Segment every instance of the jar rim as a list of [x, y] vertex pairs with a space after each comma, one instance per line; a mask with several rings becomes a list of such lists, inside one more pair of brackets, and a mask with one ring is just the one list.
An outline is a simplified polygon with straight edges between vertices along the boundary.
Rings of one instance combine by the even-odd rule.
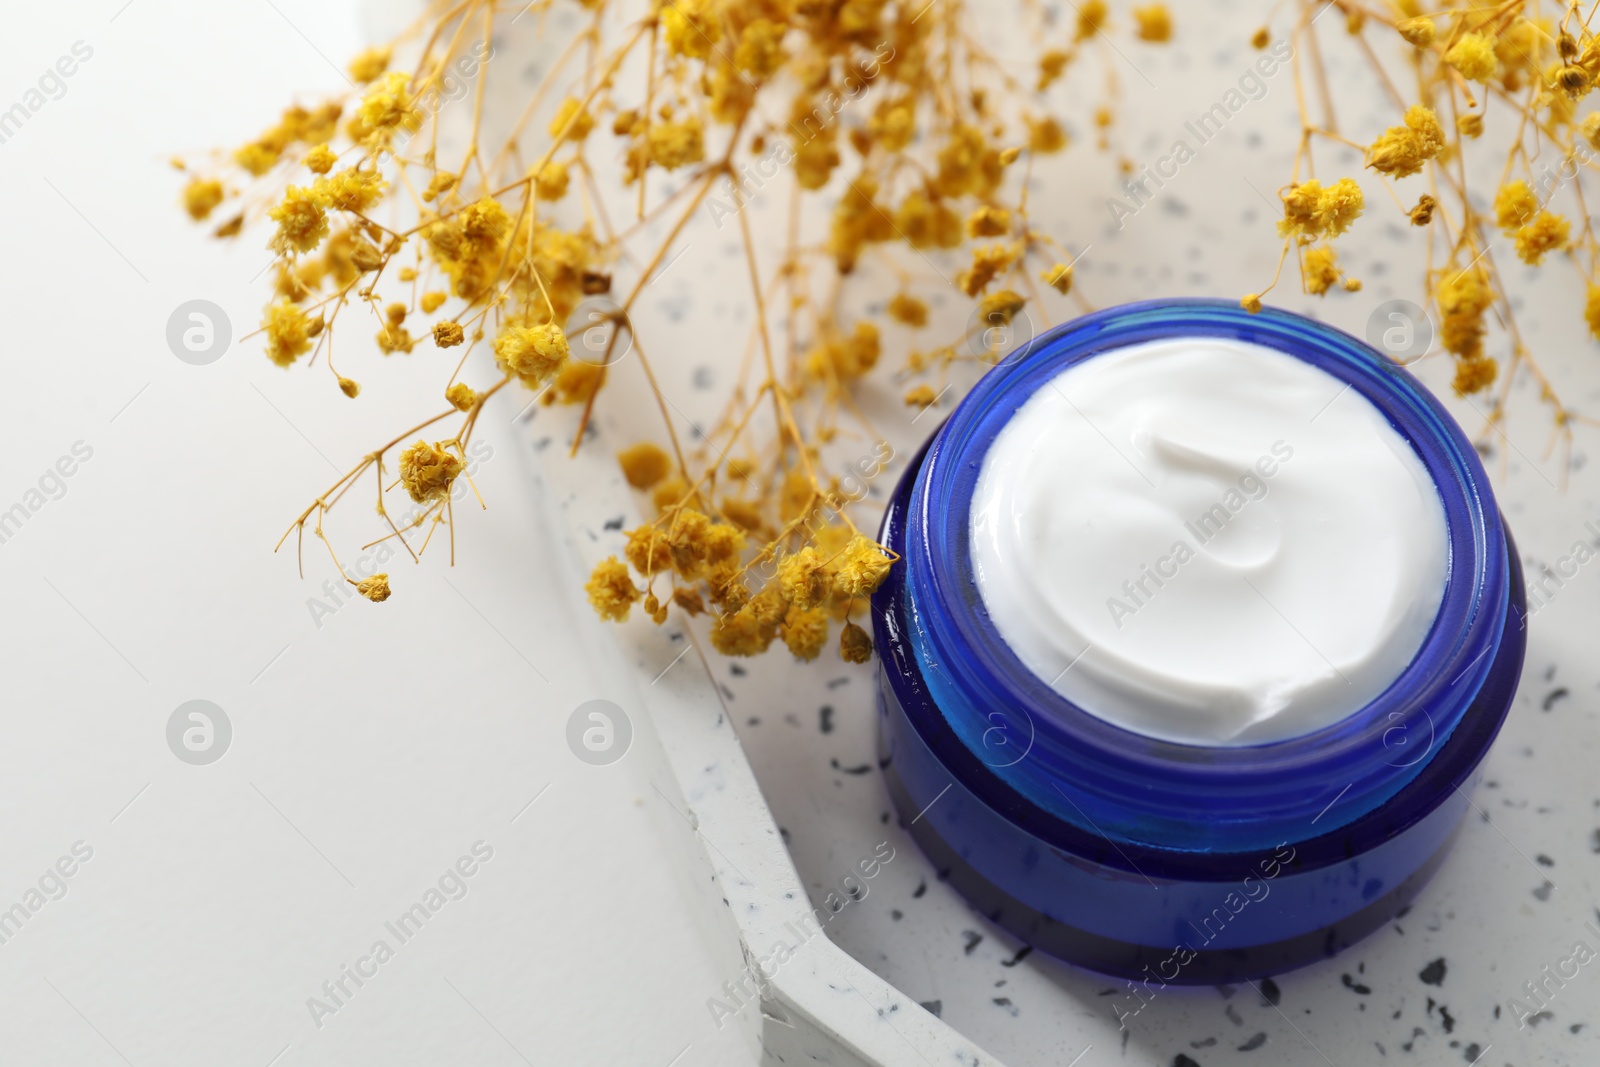
[[[1350, 783], [1341, 807], [1346, 822], [1373, 808], [1409, 781], [1460, 721], [1486, 676], [1503, 628], [1508, 592], [1505, 536], [1477, 453], [1439, 402], [1408, 372], [1347, 333], [1308, 318], [1270, 308], [1254, 315], [1225, 300], [1181, 299], [1141, 302], [1092, 313], [1043, 333], [981, 379], [932, 438], [915, 477], [904, 517], [908, 592], [934, 661], [942, 666], [935, 685], [966, 698], [954, 702], [982, 715], [953, 725], [970, 746], [1003, 719], [1045, 757], [998, 769], [1026, 794], [1047, 806], [1054, 790], [1082, 811], [1083, 800], [1123, 797], [1153, 818], [1197, 789], [1232, 797], [1242, 820], [1260, 810], [1271, 824], [1315, 810], [1328, 800], [1307, 784], [1335, 779]], [[1339, 720], [1299, 736], [1244, 746], [1206, 746], [1158, 739], [1120, 727], [1076, 705], [1023, 664], [992, 623], [972, 575], [970, 505], [987, 450], [1014, 413], [1039, 388], [1069, 367], [1105, 352], [1146, 341], [1197, 336], [1221, 337], [1265, 345], [1322, 369], [1370, 401], [1418, 455], [1438, 491], [1445, 515], [1450, 563], [1440, 607], [1416, 655], [1386, 690]], [[1422, 756], [1397, 751], [1412, 738], [1427, 739]]]

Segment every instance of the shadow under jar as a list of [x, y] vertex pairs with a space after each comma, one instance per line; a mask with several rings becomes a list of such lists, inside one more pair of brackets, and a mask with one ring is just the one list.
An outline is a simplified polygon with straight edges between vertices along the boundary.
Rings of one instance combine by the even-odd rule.
[[[1041, 335], [982, 379], [915, 458], [886, 511], [881, 540], [901, 557], [873, 601], [880, 673], [880, 745], [889, 789], [902, 821], [939, 871], [978, 911], [1029, 944], [1081, 966], [1157, 985], [1225, 982], [1275, 974], [1333, 954], [1395, 917], [1439, 867], [1463, 818], [1476, 773], [1511, 704], [1526, 648], [1521, 567], [1476, 453], [1452, 418], [1410, 374], [1351, 336], [1306, 318], [1270, 309], [1254, 315], [1223, 301], [1175, 300], [1133, 304], [1085, 316]], [[1324, 371], [1370, 402], [1420, 460], [1443, 505], [1447, 560], [1438, 611], [1409, 662], [1378, 695], [1308, 733], [1251, 744], [1212, 745], [1166, 740], [1124, 728], [1073, 703], [1027, 666], [999, 633], [974, 574], [971, 514], [985, 455], [1021, 406], [1070, 367], [1103, 354], [1158, 340], [1218, 338], [1265, 347]]]

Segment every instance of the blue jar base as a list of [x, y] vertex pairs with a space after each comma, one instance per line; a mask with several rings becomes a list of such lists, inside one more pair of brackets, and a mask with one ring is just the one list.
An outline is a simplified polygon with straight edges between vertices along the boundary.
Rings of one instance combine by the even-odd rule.
[[1333, 956], [1386, 924], [1411, 903], [1443, 863], [1459, 831], [1459, 826], [1412, 874], [1361, 909], [1325, 927], [1282, 940], [1243, 948], [1213, 949], [1189, 947], [1191, 954], [1170, 978], [1162, 965], [1173, 963], [1174, 947], [1131, 943], [1082, 929], [1031, 907], [991, 882], [943, 839], [929, 820], [921, 819], [892, 763], [884, 768], [885, 781], [901, 827], [907, 830], [933, 865], [940, 880], [949, 882], [976, 911], [1026, 944], [1078, 966], [1117, 977], [1163, 985], [1209, 985], [1255, 979], [1283, 973]]

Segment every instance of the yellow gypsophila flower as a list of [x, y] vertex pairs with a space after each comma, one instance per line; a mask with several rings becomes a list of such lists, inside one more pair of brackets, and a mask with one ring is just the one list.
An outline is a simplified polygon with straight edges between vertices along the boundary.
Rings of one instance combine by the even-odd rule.
[[1498, 72], [1500, 65], [1491, 39], [1482, 34], [1474, 32], [1462, 35], [1445, 54], [1445, 62], [1456, 69], [1466, 80], [1486, 83]]
[[495, 339], [493, 346], [497, 363], [507, 373], [515, 375], [526, 384], [537, 387], [558, 371], [567, 360], [570, 352], [567, 339], [560, 327], [554, 324], [542, 324], [529, 327], [511, 327]]
[[1151, 42], [1165, 42], [1171, 39], [1173, 31], [1171, 13], [1165, 4], [1156, 3], [1134, 8], [1132, 12], [1137, 25], [1137, 34], [1140, 39]]
[[569, 96], [563, 100], [549, 127], [549, 133], [552, 139], [582, 142], [593, 129], [594, 119], [582, 106], [580, 100]]
[[1419, 48], [1425, 48], [1432, 44], [1436, 35], [1436, 26], [1432, 19], [1425, 17], [1417, 17], [1403, 20], [1397, 24], [1396, 28], [1401, 37], [1408, 43]]
[[312, 321], [304, 311], [287, 300], [283, 300], [269, 306], [261, 323], [267, 338], [267, 353], [272, 362], [282, 367], [287, 367], [311, 348], [311, 343], [321, 324], [320, 320]]
[[617, 454], [619, 464], [629, 485], [637, 489], [647, 489], [661, 482], [671, 472], [671, 460], [667, 453], [653, 443], [642, 442], [624, 449]]
[[391, 49], [385, 46], [369, 48], [358, 54], [350, 63], [348, 69], [353, 80], [360, 84], [371, 83], [386, 71], [392, 56]]
[[462, 462], [439, 443], [430, 444], [420, 439], [402, 453], [400, 459], [400, 481], [415, 503], [421, 503], [441, 499], [447, 496], [454, 481], [462, 469]]
[[362, 580], [356, 584], [357, 592], [371, 602], [380, 603], [388, 599], [391, 595], [388, 573], [379, 573]]
[[415, 101], [409, 97], [410, 76], [401, 71], [390, 71], [375, 81], [363, 99], [358, 111], [358, 117], [364, 129], [381, 132], [389, 132], [402, 127], [413, 131], [421, 125], [421, 115], [414, 105]]
[[597, 565], [585, 587], [590, 603], [602, 618], [611, 621], [625, 621], [629, 616], [631, 605], [641, 597], [640, 591], [632, 582], [627, 565], [612, 555]]
[[224, 190], [222, 184], [216, 180], [195, 178], [185, 187], [183, 195], [184, 208], [195, 221], [205, 220], [224, 198]]
[[1596, 339], [1600, 341], [1600, 285], [1591, 283], [1587, 289], [1584, 311], [1585, 321], [1591, 333]]
[[722, 654], [733, 656], [753, 656], [765, 651], [770, 645], [776, 633], [776, 624], [761, 618], [752, 601], [733, 612], [721, 615], [712, 626], [710, 636], [713, 647]]
[[1303, 264], [1304, 278], [1306, 291], [1314, 295], [1323, 295], [1338, 282], [1339, 272], [1336, 262], [1336, 252], [1330, 245], [1307, 249]]
[[445, 397], [457, 411], [469, 411], [477, 403], [479, 398], [477, 392], [464, 383], [458, 382], [453, 384], [446, 390]]
[[1525, 180], [1518, 179], [1506, 183], [1497, 192], [1494, 203], [1497, 224], [1501, 229], [1509, 232], [1524, 224], [1534, 216], [1539, 209], [1538, 201], [1532, 189]]
[[857, 534], [831, 564], [834, 575], [834, 584], [840, 595], [849, 598], [868, 596], [875, 592], [889, 572], [892, 563], [877, 544], [864, 536]]
[[268, 217], [279, 225], [268, 246], [281, 255], [294, 255], [314, 250], [328, 234], [329, 226], [322, 200], [311, 190], [290, 185], [286, 190], [283, 200], [269, 211]]
[[318, 178], [313, 185], [313, 194], [329, 209], [361, 213], [368, 209], [382, 195], [384, 184], [381, 175], [374, 171], [349, 168], [331, 176]]
[[795, 607], [790, 609], [784, 620], [782, 628], [782, 639], [791, 653], [801, 660], [810, 661], [817, 657], [826, 643], [828, 630], [828, 614], [821, 608], [805, 609]]
[[1077, 6], [1077, 15], [1076, 38], [1083, 41], [1101, 30], [1109, 14], [1105, 0], [1085, 0]]
[[464, 328], [458, 323], [452, 320], [442, 320], [433, 326], [432, 333], [436, 346], [440, 348], [448, 348], [458, 346], [464, 342]]
[[1358, 184], [1350, 178], [1343, 178], [1325, 188], [1315, 178], [1293, 186], [1279, 194], [1284, 204], [1285, 217], [1278, 222], [1280, 236], [1297, 236], [1307, 239], [1338, 236], [1346, 231], [1361, 214], [1364, 207], [1364, 197]]
[[696, 116], [678, 122], [657, 124], [651, 127], [648, 134], [648, 161], [668, 171], [686, 165], [704, 160], [704, 140], [702, 123]]
[[326, 142], [315, 146], [306, 154], [302, 161], [307, 168], [314, 174], [325, 175], [329, 173], [337, 161], [337, 156]]
[[1539, 265], [1548, 252], [1564, 250], [1570, 238], [1570, 224], [1568, 220], [1549, 211], [1541, 211], [1515, 232], [1515, 245], [1519, 257], [1528, 265]]
[[1404, 126], [1389, 127], [1367, 150], [1366, 166], [1399, 179], [1419, 172], [1425, 163], [1435, 157], [1444, 146], [1444, 131], [1434, 111], [1420, 104], [1411, 106], [1404, 115]]
[[886, 309], [891, 318], [909, 327], [920, 328], [927, 323], [929, 307], [924, 301], [905, 293], [897, 293], [889, 302]]
[[841, 632], [840, 645], [840, 655], [843, 660], [852, 663], [865, 663], [871, 659], [873, 648], [872, 640], [863, 628], [853, 622], [847, 622]]
[[786, 557], [779, 563], [778, 574], [779, 587], [785, 599], [801, 610], [812, 608], [827, 599], [831, 591], [831, 582], [824, 561], [814, 547], [808, 546]]

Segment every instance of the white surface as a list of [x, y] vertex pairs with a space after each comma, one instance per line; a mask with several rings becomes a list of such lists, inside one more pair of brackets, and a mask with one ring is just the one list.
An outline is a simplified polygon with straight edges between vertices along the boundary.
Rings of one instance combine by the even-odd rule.
[[1247, 745], [1295, 737], [1338, 722], [1385, 690], [1410, 662], [1436, 617], [1450, 555], [1443, 507], [1423, 462], [1372, 403], [1324, 371], [1271, 348], [1230, 339], [1195, 337], [1133, 344], [1080, 362], [1040, 385], [997, 434], [984, 459], [971, 507], [972, 567], [986, 606], [1001, 637], [1037, 677], [1092, 715], [1147, 736], [1200, 745]]
[[[80, 439], [94, 454], [0, 552], [6, 742], [0, 749], [0, 908], [15, 902], [78, 840], [94, 855], [0, 952], [0, 1062], [69, 1064], [628, 1063], [654, 1067], [750, 1063], [753, 1053], [736, 1029], [714, 1029], [703, 1004], [727, 974], [690, 923], [645, 747], [607, 768], [581, 764], [564, 743], [567, 715], [594, 692], [587, 650], [602, 633], [542, 521], [518, 459], [513, 405], [493, 408], [481, 423], [495, 454], [479, 472], [496, 505], [458, 530], [459, 567], [393, 568], [396, 596], [383, 606], [348, 601], [318, 626], [307, 603], [334, 569], [308, 545], [305, 584], [270, 546], [291, 518], [400, 415], [435, 410], [438, 380], [401, 358], [352, 363], [366, 390], [353, 405], [312, 374], [279, 372], [250, 339], [207, 368], [179, 363], [164, 342], [168, 313], [193, 297], [221, 303], [239, 335], [252, 329], [266, 294], [264, 236], [222, 247], [186, 224], [166, 157], [248, 138], [301, 90], [342, 84], [321, 53], [341, 59], [359, 47], [353, 4], [285, 0], [229, 5], [113, 0], [17, 8], [0, 45], [6, 107], [80, 39], [94, 54], [0, 151], [7, 363], [0, 405], [7, 449], [0, 494], [7, 508]], [[480, 839], [495, 855], [337, 1014], [314, 1023], [305, 1002], [386, 934], [384, 929]], [[166, 720], [182, 701], [213, 700], [232, 720], [232, 748], [212, 766], [186, 766], [166, 747]]]

